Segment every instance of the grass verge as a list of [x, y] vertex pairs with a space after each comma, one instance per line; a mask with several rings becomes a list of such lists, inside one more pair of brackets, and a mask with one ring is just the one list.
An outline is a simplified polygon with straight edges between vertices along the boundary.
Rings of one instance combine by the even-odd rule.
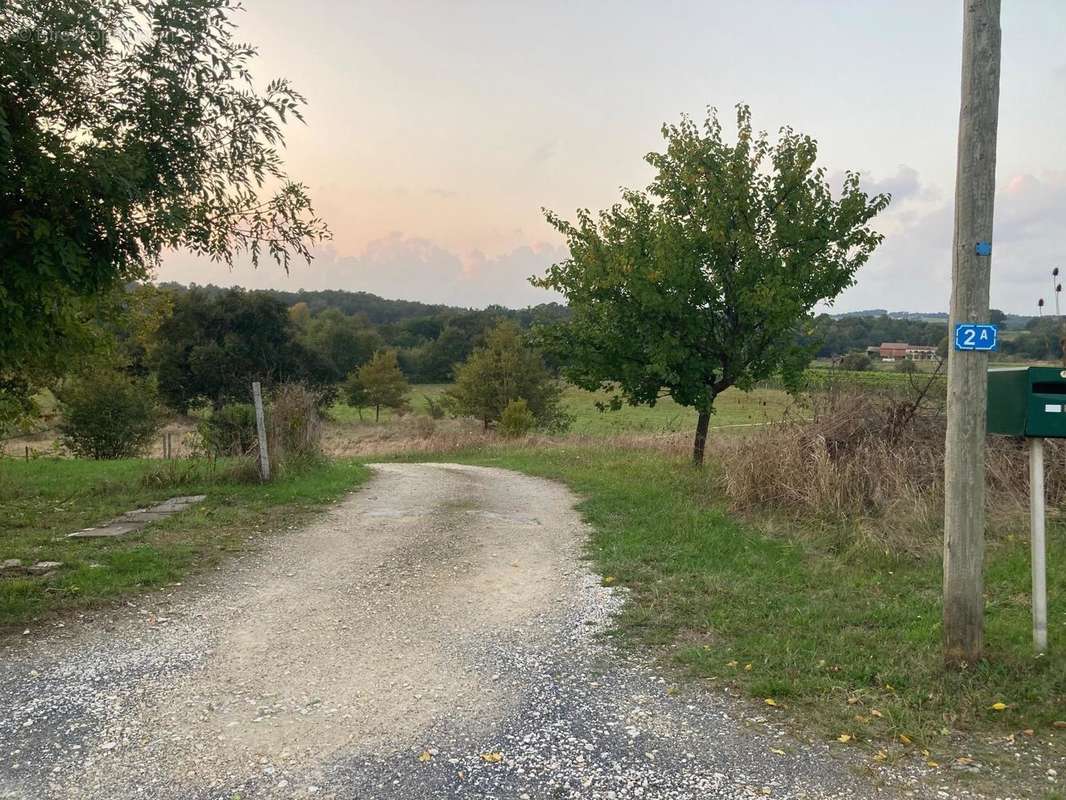
[[[765, 705], [766, 714], [786, 714], [840, 747], [868, 746], [876, 762], [916, 756], [925, 770], [967, 765], [954, 760], [979, 757], [985, 769], [1014, 769], [1015, 752], [1009, 748], [974, 749], [979, 742], [1005, 741], [1029, 744], [1044, 762], [1033, 762], [1038, 782], [1045, 766], [1066, 756], [1066, 731], [1055, 726], [1066, 718], [1066, 668], [1061, 651], [1066, 635], [1066, 572], [1054, 569], [1049, 576], [1052, 655], [1034, 658], [1030, 644], [1028, 551], [1024, 541], [1007, 537], [990, 546], [986, 579], [988, 660], [960, 673], [943, 670], [940, 652], [940, 558], [932, 556], [891, 556], [858, 546], [842, 549], [839, 536], [768, 534], [725, 513], [708, 477], [670, 455], [630, 450], [560, 447], [553, 449], [511, 447], [441, 457], [512, 469], [564, 481], [585, 498], [579, 508], [594, 528], [589, 551], [597, 572], [631, 590], [618, 630], [632, 643], [651, 648], [692, 677], [737, 687]], [[1066, 561], [1066, 529], [1056, 521], [1049, 531], [1049, 563]]]
[[[365, 480], [370, 471], [353, 461], [324, 462], [304, 467], [266, 485], [238, 482], [224, 463], [213, 466], [209, 462], [144, 460], [92, 461], [61, 459], [43, 459], [28, 461], [0, 460], [0, 559], [20, 559], [25, 563], [56, 560], [64, 565], [50, 577], [0, 577], [0, 632], [7, 632], [62, 612], [93, 607], [129, 594], [180, 580], [190, 571], [215, 564], [225, 553], [245, 549], [256, 536], [292, 525]], [[148, 526], [143, 531], [117, 539], [69, 540], [65, 535], [85, 527], [98, 524], [125, 512], [175, 495], [206, 494], [208, 499], [192, 509]]]

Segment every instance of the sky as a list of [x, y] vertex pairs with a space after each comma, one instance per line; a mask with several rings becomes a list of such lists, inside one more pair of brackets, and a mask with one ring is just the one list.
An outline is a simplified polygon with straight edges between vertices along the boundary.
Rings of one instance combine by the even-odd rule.
[[[645, 187], [652, 175], [642, 156], [661, 147], [661, 124], [718, 107], [728, 133], [735, 103], [750, 104], [755, 126], [772, 132], [787, 124], [818, 139], [820, 160], [836, 183], [845, 169], [860, 171], [868, 191], [892, 191], [893, 203], [874, 223], [886, 239], [831, 310], [947, 311], [950, 284], [952, 225], [961, 56], [962, 0], [772, 0], [673, 2], [427, 1], [251, 0], [237, 19], [241, 38], [258, 46], [257, 79], [287, 76], [308, 99], [305, 126], [289, 126], [285, 157], [290, 175], [308, 185], [317, 210], [334, 232], [311, 265], [293, 264], [289, 274], [272, 264], [220, 266], [181, 252], [168, 254], [157, 278], [258, 288], [363, 290], [390, 297], [477, 307], [495, 303], [517, 307], [558, 299], [526, 280], [567, 255], [563, 239], [544, 221], [543, 207], [572, 219], [575, 208], [604, 209], [619, 199], [620, 187]], [[1003, 4], [1003, 46], [991, 306], [1032, 315], [1039, 296], [1050, 297], [1052, 266], [1066, 266], [1066, 4], [1059, 0], [1014, 0]]]

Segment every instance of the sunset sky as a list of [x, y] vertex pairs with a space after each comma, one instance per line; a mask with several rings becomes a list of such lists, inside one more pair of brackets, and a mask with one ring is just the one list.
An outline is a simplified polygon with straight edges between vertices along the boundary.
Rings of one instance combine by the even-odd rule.
[[[561, 240], [542, 218], [541, 206], [572, 216], [575, 207], [601, 208], [617, 201], [619, 186], [644, 186], [651, 174], [641, 157], [660, 145], [660, 125], [716, 105], [728, 124], [738, 100], [751, 105], [756, 126], [773, 131], [786, 123], [819, 139], [822, 162], [831, 173], [860, 169], [870, 190], [892, 190], [895, 202], [877, 221], [887, 240], [835, 309], [947, 310], [962, 18], [960, 0], [877, 3], [848, 0], [750, 0], [746, 2], [352, 2], [348, 0], [252, 0], [238, 19], [241, 37], [261, 48], [255, 72], [262, 82], [285, 75], [308, 97], [307, 126], [291, 126], [286, 157], [291, 175], [307, 183], [335, 238], [310, 267], [299, 263], [287, 277], [277, 266], [223, 268], [177, 252], [168, 257], [158, 279], [255, 287], [367, 290], [384, 296], [472, 306], [498, 303], [517, 307], [553, 299], [525, 279], [566, 254]], [[1050, 267], [1066, 263], [1066, 5], [1059, 0], [1016, 0], [1003, 6], [1003, 52], [992, 305], [1020, 313], [1035, 313], [1036, 299], [1050, 288]]]

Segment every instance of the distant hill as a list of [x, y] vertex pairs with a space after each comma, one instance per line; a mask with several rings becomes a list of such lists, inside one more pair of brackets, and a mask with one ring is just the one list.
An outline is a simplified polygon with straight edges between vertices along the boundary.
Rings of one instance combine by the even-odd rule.
[[[477, 309], [384, 298], [367, 292], [340, 290], [288, 291], [265, 289], [252, 291], [273, 297], [290, 307], [304, 302], [313, 316], [327, 309], [336, 309], [349, 316], [360, 316], [375, 325], [395, 324], [423, 318], [463, 315], [484, 312], [513, 319], [524, 325], [534, 319], [567, 317], [566, 307], [558, 303], [549, 303], [523, 309], [511, 309], [496, 305]], [[167, 282], [158, 285], [177, 292], [182, 292], [197, 288], [210, 294], [227, 292], [229, 288], [212, 285], [200, 286]]]

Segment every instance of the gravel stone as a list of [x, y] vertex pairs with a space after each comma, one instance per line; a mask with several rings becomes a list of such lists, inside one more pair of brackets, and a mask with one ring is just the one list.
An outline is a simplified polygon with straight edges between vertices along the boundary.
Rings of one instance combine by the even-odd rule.
[[603, 586], [582, 558], [587, 531], [574, 506], [577, 499], [559, 484], [496, 469], [451, 465], [382, 464], [371, 481], [306, 528], [265, 540], [259, 553], [234, 557], [210, 576], [47, 631], [35, 629], [7, 644], [0, 662], [0, 798], [44, 800], [213, 800], [295, 798], [414, 800], [418, 798], [655, 799], [927, 797], [920, 786], [897, 788], [859, 775], [856, 762], [830, 752], [829, 745], [801, 743], [729, 693], [673, 689], [647, 662], [619, 654], [606, 637], [625, 591]]

